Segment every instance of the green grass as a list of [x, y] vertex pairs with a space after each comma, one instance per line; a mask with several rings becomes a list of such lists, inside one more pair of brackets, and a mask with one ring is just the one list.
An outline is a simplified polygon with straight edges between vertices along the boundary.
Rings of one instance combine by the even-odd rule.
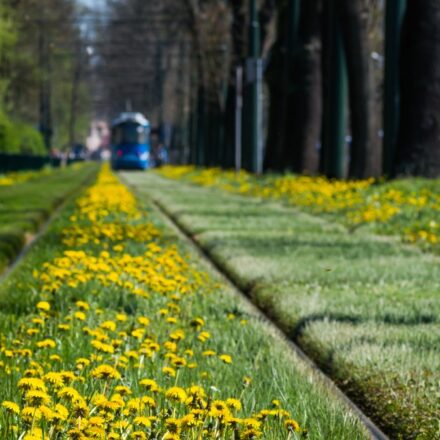
[[67, 196], [76, 190], [96, 173], [97, 166], [92, 163], [82, 167], [75, 166], [53, 172], [28, 181], [10, 186], [0, 186], [0, 273], [7, 264], [15, 258], [22, 248], [30, 234], [36, 232], [57, 206], [65, 200]]
[[338, 180], [290, 174], [265, 174], [258, 177], [243, 170], [239, 173], [218, 168], [197, 168], [193, 166], [164, 166], [155, 172], [161, 176], [244, 195], [279, 201], [289, 206], [293, 206], [314, 215], [318, 214], [330, 221], [334, 221], [346, 226], [349, 231], [361, 228], [383, 235], [399, 236], [403, 242], [416, 244], [422, 248], [431, 252], [440, 253], [440, 225], [438, 221], [440, 210], [440, 179], [410, 178], [387, 181], [362, 180], [358, 181]]
[[[266, 405], [274, 398], [280, 398], [303, 426], [307, 427], [310, 439], [344, 439], [351, 440], [368, 438], [359, 423], [320, 382], [302, 362], [290, 352], [285, 343], [272, 333], [269, 327], [257, 317], [241, 298], [223, 283], [215, 295], [197, 296], [186, 305], [190, 307], [192, 316], [203, 316], [213, 337], [209, 347], [232, 354], [234, 360], [233, 365], [226, 368], [213, 364], [209, 374], [217, 388], [219, 397], [234, 395], [242, 388], [242, 376], [252, 376], [253, 383], [250, 391], [244, 394], [243, 405], [248, 410]], [[63, 229], [70, 224], [69, 219], [73, 212], [73, 202], [67, 204], [22, 262], [0, 286], [0, 334], [8, 334], [21, 323], [28, 320], [38, 299], [38, 284], [32, 275], [32, 270], [41, 268], [42, 264], [60, 255], [64, 249], [60, 239]], [[133, 302], [120, 287], [112, 286], [96, 295], [97, 285], [91, 282], [74, 292], [64, 287], [52, 297], [54, 310], [68, 310], [76, 299], [88, 300], [94, 308], [101, 307], [108, 314], [125, 308], [128, 314]], [[209, 273], [214, 280], [219, 280], [216, 276], [185, 241], [181, 239], [162, 216], [147, 206], [148, 219], [161, 229], [163, 236], [158, 243], [165, 245], [176, 244], [181, 252], [187, 254], [193, 265]], [[168, 298], [154, 295], [145, 303], [138, 302], [134, 311], [138, 314], [146, 314], [165, 305]], [[64, 359], [85, 356], [89, 349], [81, 340], [81, 336], [72, 334], [71, 353], [65, 354]], [[132, 254], [145, 252], [145, 243], [126, 242], [126, 250]], [[248, 325], [242, 326], [225, 319], [230, 312], [249, 320]], [[4, 385], [9, 380], [0, 372], [0, 388], [13, 395], [14, 391]], [[287, 434], [278, 433], [274, 436], [263, 437], [278, 440]], [[70, 369], [69, 365], [64, 364], [59, 368]], [[160, 333], [160, 329], [154, 327], [154, 332]], [[187, 380], [191, 384], [191, 376]]]
[[440, 351], [440, 258], [412, 246], [402, 244], [396, 239], [375, 236], [362, 229], [350, 234], [343, 227], [278, 204], [163, 179], [153, 174], [128, 174], [124, 176], [141, 193], [158, 201], [174, 218], [251, 297], [255, 303], [273, 317], [285, 331], [307, 351], [393, 438], [412, 439], [440, 439], [439, 415]]

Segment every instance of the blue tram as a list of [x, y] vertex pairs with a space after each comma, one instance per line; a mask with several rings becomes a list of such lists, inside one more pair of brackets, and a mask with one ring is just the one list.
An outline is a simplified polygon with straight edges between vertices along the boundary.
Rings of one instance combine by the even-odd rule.
[[121, 113], [119, 117], [112, 122], [111, 147], [111, 161], [113, 169], [139, 169], [144, 170], [152, 166], [150, 134], [151, 129], [149, 121], [140, 113], [134, 113], [128, 112], [126, 113]]

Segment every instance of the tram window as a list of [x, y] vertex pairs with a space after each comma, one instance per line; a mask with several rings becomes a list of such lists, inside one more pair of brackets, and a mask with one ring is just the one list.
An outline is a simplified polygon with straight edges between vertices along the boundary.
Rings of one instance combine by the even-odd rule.
[[114, 128], [113, 134], [114, 144], [131, 143], [147, 143], [148, 141], [149, 129], [140, 125], [132, 123], [128, 123], [121, 125]]

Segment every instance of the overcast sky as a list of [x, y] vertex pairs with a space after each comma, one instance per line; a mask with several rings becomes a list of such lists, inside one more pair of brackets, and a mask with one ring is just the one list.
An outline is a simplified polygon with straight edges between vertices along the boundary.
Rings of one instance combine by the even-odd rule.
[[99, 9], [103, 7], [105, 4], [105, 0], [78, 0], [78, 2], [90, 7]]

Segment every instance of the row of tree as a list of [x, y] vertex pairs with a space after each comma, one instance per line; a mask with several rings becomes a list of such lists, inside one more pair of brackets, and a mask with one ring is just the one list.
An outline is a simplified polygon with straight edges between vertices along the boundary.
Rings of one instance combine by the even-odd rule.
[[74, 0], [2, 0], [0, 7], [0, 151], [46, 154], [51, 147], [62, 149], [83, 138], [88, 127], [90, 106], [88, 85], [85, 74], [79, 77], [80, 62], [85, 66], [82, 55], [85, 50], [81, 28], [81, 11]]
[[[31, 127], [27, 132], [27, 140], [17, 141], [18, 133], [26, 133], [23, 123], [38, 129], [47, 147], [68, 145], [85, 136], [91, 114], [108, 120], [124, 109], [143, 111], [162, 131], [163, 142], [172, 145], [175, 161], [230, 168], [235, 164], [237, 84], [237, 67], [250, 65], [247, 60], [251, 54], [262, 58], [264, 69], [264, 169], [357, 178], [382, 175], [411, 174], [437, 176], [440, 172], [440, 79], [437, 66], [440, 54], [440, 2], [433, 0], [164, 0], [109, 0], [103, 11], [82, 11], [75, 0], [3, 0], [0, 7], [0, 149], [16, 149], [25, 144], [39, 143]], [[254, 114], [248, 103], [246, 74], [242, 165], [252, 169], [250, 142], [247, 125]], [[250, 20], [252, 7], [257, 11], [256, 20]]]
[[[266, 121], [265, 168], [278, 171], [289, 170], [301, 173], [324, 173], [330, 176], [360, 178], [371, 176], [405, 174], [436, 176], [440, 175], [440, 106], [436, 105], [440, 97], [440, 56], [440, 2], [432, 0], [292, 0], [259, 0], [258, 5], [261, 34], [261, 54], [265, 67]], [[234, 166], [234, 113], [236, 89], [236, 66], [244, 64], [249, 53], [250, 5], [254, 0], [184, 0], [191, 19], [191, 35], [196, 58], [196, 74], [197, 86], [192, 103], [191, 161], [205, 165]], [[225, 33], [213, 39], [211, 16], [224, 18]], [[216, 44], [228, 48], [226, 57], [214, 49]]]

